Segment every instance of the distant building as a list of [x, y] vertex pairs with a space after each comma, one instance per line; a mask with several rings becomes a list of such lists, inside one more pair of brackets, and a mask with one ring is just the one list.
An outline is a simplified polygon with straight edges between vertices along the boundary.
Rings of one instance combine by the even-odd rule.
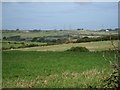
[[107, 32], [111, 30], [106, 29], [102, 29], [99, 31], [106, 31]]
[[108, 32], [110, 30], [106, 29], [105, 31]]

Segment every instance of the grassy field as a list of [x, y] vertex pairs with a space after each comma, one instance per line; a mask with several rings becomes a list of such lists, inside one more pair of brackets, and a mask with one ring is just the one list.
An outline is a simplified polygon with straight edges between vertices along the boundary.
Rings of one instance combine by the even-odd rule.
[[[111, 42], [112, 41], [99, 41], [95, 42], [75, 43], [62, 44], [43, 46], [38, 46], [40, 45], [47, 44], [45, 43], [38, 42], [18, 41], [7, 41], [3, 40], [5, 41], [0, 42], [0, 45], [4, 45], [1, 47], [10, 48], [10, 49], [2, 52], [2, 82], [3, 88], [64, 88], [88, 88], [93, 87], [102, 88], [104, 84], [103, 81], [104, 80], [109, 77], [109, 76], [113, 71], [113, 69], [110, 64], [109, 59], [112, 63], [116, 60], [115, 53], [111, 51], [104, 51], [114, 49], [114, 47]], [[87, 31], [89, 30], [77, 30], [71, 31], [73, 30], [58, 31], [52, 30], [54, 31], [42, 31], [38, 32], [20, 31], [7, 31], [9, 32], [4, 31], [2, 32], [5, 37], [20, 35], [23, 38], [30, 38], [48, 36], [52, 36], [73, 35], [88, 34], [92, 36], [91, 34], [95, 34], [93, 36], [98, 34], [105, 35], [109, 35], [109, 32]], [[72, 47], [85, 47], [91, 51], [96, 51], [94, 52], [75, 52], [65, 51], [71, 48]], [[118, 48], [118, 40], [114, 40], [113, 42], [116, 48], [117, 46]], [[29, 47], [26, 45], [30, 45], [32, 44], [37, 44], [37, 46]], [[118, 32], [111, 31], [112, 34], [116, 34]], [[17, 47], [11, 49], [10, 47]], [[20, 47], [22, 46], [26, 46], [27, 47]], [[105, 56], [104, 58], [102, 57]]]
[[[105, 50], [114, 49], [113, 45], [112, 45], [111, 41], [99, 41], [97, 42], [92, 42], [80, 43], [76, 43], [62, 44], [58, 45], [44, 46], [37, 47], [25, 48], [18, 49], [16, 50], [29, 51], [64, 51], [71, 48], [72, 47], [74, 47], [79, 46], [88, 48], [90, 51], [100, 51]], [[119, 41], [118, 40], [114, 40], [113, 42], [116, 47], [118, 47], [118, 43]]]
[[[6, 48], [10, 49], [11, 47], [16, 48], [29, 45], [34, 44], [35, 45], [39, 45], [37, 46], [41, 45], [45, 45], [47, 43], [37, 42], [32, 42], [28, 41], [30, 42], [20, 41], [11, 41], [5, 40], [1, 42], [0, 43], [1, 45], [2, 43], [2, 48]], [[0, 46], [0, 48], [1, 48], [1, 47]]]
[[57, 36], [68, 35], [68, 34], [72, 35], [85, 34], [90, 34], [88, 35], [94, 34], [92, 35], [96, 34], [105, 35], [109, 35], [110, 33], [113, 34], [118, 34], [118, 32], [116, 31], [109, 31], [111, 32], [101, 31], [102, 32], [97, 31], [83, 30], [69, 30], [57, 31], [53, 30], [49, 31], [49, 29], [46, 33], [46, 31], [37, 32], [33, 32], [19, 31], [8, 31], [10, 32], [6, 31], [2, 31], [2, 36], [4, 37], [8, 37], [12, 36], [19, 35], [24, 38], [31, 38], [36, 37], [51, 36]]
[[[109, 61], [105, 61], [106, 60], [102, 57], [104, 53], [100, 52], [55, 52], [46, 52], [26, 51], [3, 51], [2, 56], [3, 54], [3, 63], [2, 61], [3, 67], [2, 66], [3, 72], [3, 77], [2, 75], [3, 81], [3, 87], [13, 88], [17, 87], [21, 88], [22, 87], [30, 88], [34, 87], [39, 88], [46, 88], [44, 87], [51, 88], [56, 88], [60, 87], [69, 88], [71, 87], [78, 88], [99, 87], [98, 88], [102, 87], [102, 80], [106, 77], [111, 73], [112, 69], [109, 63]], [[109, 60], [114, 57], [114, 53], [112, 52], [106, 52], [105, 55], [107, 58], [107, 60]]]

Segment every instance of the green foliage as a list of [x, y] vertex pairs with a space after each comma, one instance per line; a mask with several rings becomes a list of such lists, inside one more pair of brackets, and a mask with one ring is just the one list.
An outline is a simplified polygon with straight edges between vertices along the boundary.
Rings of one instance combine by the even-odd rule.
[[118, 35], [104, 35], [106, 36], [97, 37], [95, 38], [85, 37], [77, 39], [76, 43], [87, 42], [100, 41], [113, 40], [119, 40], [118, 37], [119, 39]]
[[[103, 36], [103, 37], [107, 35], [109, 35], [110, 32], [112, 36], [113, 35], [112, 37], [115, 37], [111, 39], [113, 40], [117, 40], [115, 39], [116, 37], [115, 33], [116, 34], [119, 32], [115, 31], [111, 31], [107, 32], [103, 31], [99, 32], [99, 31], [81, 30], [62, 30], [64, 31], [50, 30], [46, 31], [42, 30], [35, 30], [27, 31], [21, 30], [17, 31], [13, 30], [3, 30], [2, 32], [3, 40], [17, 40], [26, 41], [41, 42], [51, 42], [54, 44], [67, 43], [76, 42], [76, 39], [78, 39], [77, 42], [87, 42], [94, 41], [98, 41], [102, 40], [100, 38], [96, 38], [97, 35], [97, 37], [99, 36]], [[52, 41], [51, 40], [53, 39], [46, 40], [46, 38], [50, 38], [50, 37], [54, 38], [58, 38], [57, 39], [55, 39]], [[82, 36], [86, 37], [88, 36], [89, 38], [78, 38]], [[94, 38], [90, 38], [89, 36], [91, 36]], [[60, 40], [56, 40], [58, 39], [59, 39]], [[105, 38], [107, 38], [106, 36]], [[104, 41], [104, 38], [103, 39]]]
[[106, 88], [118, 88], [118, 84], [120, 83], [118, 71], [114, 70], [111, 75], [110, 75], [107, 77], [103, 77], [102, 82], [103, 80], [103, 87]]
[[30, 42], [16, 41], [2, 41], [2, 50], [15, 49], [28, 47], [32, 47], [45, 45], [47, 43], [35, 42]]
[[21, 36], [17, 35], [15, 36], [13, 36], [7, 37], [7, 40], [11, 40], [20, 41], [21, 40]]
[[73, 47], [69, 49], [66, 51], [70, 51], [79, 52], [89, 52], [89, 50], [85, 47]]
[[[119, 72], [120, 72], [120, 64], [118, 60], [119, 59], [119, 54], [117, 50], [114, 50], [112, 51], [111, 49], [109, 52], [114, 52], [115, 58], [114, 59], [115, 61], [114, 62], [108, 61], [111, 62], [110, 64], [110, 66], [113, 66], [111, 67], [113, 69], [110, 75], [108, 75], [107, 77], [104, 77], [102, 78], [103, 84], [102, 84], [104, 88], [114, 88], [114, 89], [120, 88], [120, 75], [119, 74], [120, 74]], [[107, 56], [106, 56], [106, 60], [111, 60], [111, 59], [107, 59]], [[109, 57], [110, 58], [110, 57]], [[112, 58], [113, 59], [113, 58]]]
[[30, 41], [35, 42], [36, 42], [38, 38], [36, 37], [35, 37]]

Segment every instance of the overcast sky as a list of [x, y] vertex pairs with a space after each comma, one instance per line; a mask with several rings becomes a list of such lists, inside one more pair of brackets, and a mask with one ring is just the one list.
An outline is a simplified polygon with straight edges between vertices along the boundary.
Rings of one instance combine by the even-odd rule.
[[102, 2], [85, 2], [87, 3], [80, 2], [82, 3], [66, 2], [61, 3], [59, 2], [55, 3], [53, 2], [40, 3], [36, 2], [26, 3], [11, 2], [7, 3], [4, 2], [2, 5], [2, 25], [3, 29], [17, 29], [15, 28], [24, 29], [75, 29], [80, 28], [89, 29], [93, 29], [110, 28], [117, 28], [118, 26], [118, 3], [116, 2], [106, 2], [108, 3]]

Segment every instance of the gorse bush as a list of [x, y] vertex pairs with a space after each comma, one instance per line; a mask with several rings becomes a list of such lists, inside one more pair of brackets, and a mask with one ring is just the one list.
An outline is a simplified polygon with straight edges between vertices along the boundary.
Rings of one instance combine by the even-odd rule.
[[[114, 50], [115, 56], [117, 56], [113, 59], [117, 61], [113, 62], [111, 62], [110, 66], [111, 65], [113, 70], [111, 74], [106, 77], [103, 77], [102, 81], [103, 83], [103, 87], [106, 88], [116, 88], [114, 89], [120, 88], [120, 74], [119, 76], [120, 72], [120, 64], [118, 60], [119, 60], [119, 50], [115, 49], [117, 50]], [[113, 51], [112, 50], [112, 52], [113, 52]], [[110, 59], [109, 60], [110, 62]]]
[[82, 52], [89, 52], [89, 50], [85, 47], [73, 47], [65, 51], [69, 51]]
[[119, 75], [117, 70], [114, 70], [111, 75], [107, 76], [109, 77], [104, 77], [102, 81], [103, 81], [103, 87], [106, 88], [118, 88], [119, 86], [120, 80], [119, 79]]

